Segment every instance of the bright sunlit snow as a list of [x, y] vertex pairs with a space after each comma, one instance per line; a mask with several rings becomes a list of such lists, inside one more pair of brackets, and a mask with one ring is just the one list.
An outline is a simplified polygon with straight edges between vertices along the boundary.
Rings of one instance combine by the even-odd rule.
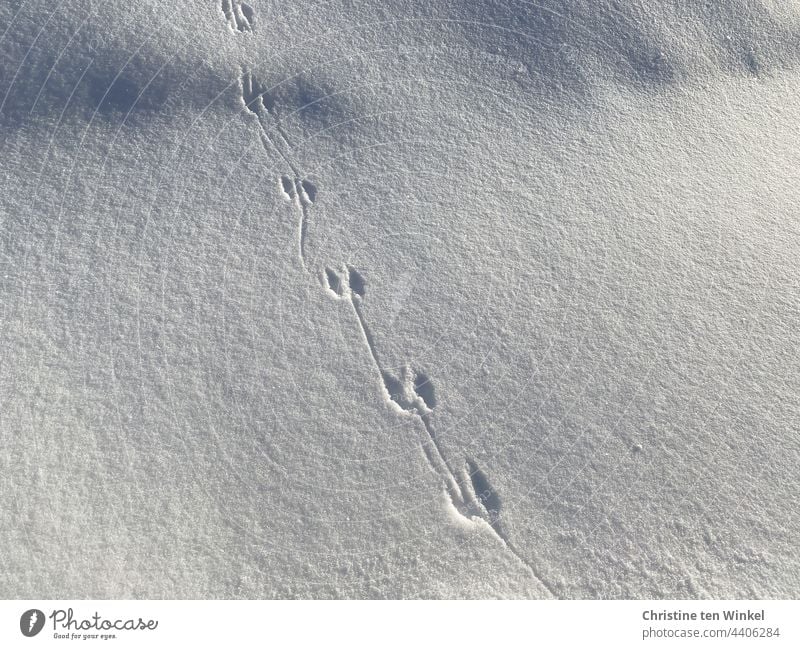
[[0, 5], [0, 558], [0, 598], [795, 598], [800, 596], [800, 280], [800, 4], [770, 1], [425, 0], [177, 1], [24, 0]]

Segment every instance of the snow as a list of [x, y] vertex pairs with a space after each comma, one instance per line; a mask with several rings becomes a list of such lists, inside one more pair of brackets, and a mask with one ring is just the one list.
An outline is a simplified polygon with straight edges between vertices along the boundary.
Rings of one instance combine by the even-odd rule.
[[0, 489], [5, 505], [0, 511], [0, 598], [547, 598], [797, 598], [800, 587], [796, 506], [800, 473], [798, 219], [797, 5], [767, 2], [560, 3], [337, 0], [330, 2], [28, 2], [0, 7], [0, 280]]

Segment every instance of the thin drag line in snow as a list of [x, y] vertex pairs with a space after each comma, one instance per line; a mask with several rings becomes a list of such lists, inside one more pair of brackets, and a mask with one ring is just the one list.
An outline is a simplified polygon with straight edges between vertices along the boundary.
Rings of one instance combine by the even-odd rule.
[[[527, 560], [511, 541], [500, 523], [500, 501], [474, 463], [468, 462], [470, 473], [454, 470], [441, 446], [430, 418], [436, 401], [428, 377], [405, 366], [400, 379], [385, 368], [380, 360], [374, 335], [367, 323], [362, 306], [365, 293], [365, 281], [354, 268], [347, 266], [342, 273], [326, 268], [322, 273], [322, 284], [339, 299], [345, 299], [350, 302], [355, 318], [381, 382], [386, 403], [422, 423], [427, 439], [423, 445], [424, 454], [432, 470], [441, 478], [450, 501], [457, 514], [473, 524], [482, 521], [498, 540], [553, 597], [559, 597], [555, 588], [540, 572], [534, 564]], [[280, 121], [274, 99], [249, 71], [243, 70], [240, 83], [241, 98], [246, 109], [257, 118], [262, 146], [269, 156], [272, 150], [286, 163], [293, 177], [286, 175], [280, 176], [279, 185], [285, 197], [292, 202], [299, 214], [297, 233], [298, 255], [305, 274], [312, 275], [306, 263], [306, 246], [309, 224], [309, 210], [316, 198], [316, 187], [307, 180], [291, 154], [292, 147], [288, 134]], [[272, 129], [278, 134], [273, 138], [269, 134]], [[480, 475], [480, 489], [477, 481], [476, 474]]]

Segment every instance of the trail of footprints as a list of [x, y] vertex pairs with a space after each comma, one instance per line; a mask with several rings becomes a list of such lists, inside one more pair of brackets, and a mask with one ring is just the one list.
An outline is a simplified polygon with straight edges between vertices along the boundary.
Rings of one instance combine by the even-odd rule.
[[442, 479], [451, 502], [456, 510], [467, 519], [477, 518], [485, 522], [500, 540], [555, 597], [557, 591], [516, 548], [510, 540], [501, 520], [501, 500], [484, 473], [473, 460], [467, 459], [462, 466], [453, 466], [445, 455], [431, 418], [437, 402], [433, 383], [427, 374], [420, 370], [406, 366], [396, 375], [381, 363], [374, 336], [366, 321], [363, 310], [363, 303], [366, 296], [366, 283], [362, 275], [350, 265], [337, 269], [325, 268], [321, 275], [322, 283], [337, 299], [349, 301], [377, 372], [380, 376], [386, 401], [407, 415], [418, 418], [422, 423], [427, 435], [423, 448], [429, 463]]
[[306, 243], [309, 225], [310, 209], [316, 199], [317, 188], [302, 172], [292, 153], [292, 145], [287, 132], [281, 122], [275, 99], [261, 83], [248, 70], [243, 70], [240, 81], [241, 98], [247, 110], [257, 118], [262, 145], [269, 156], [273, 151], [284, 161], [291, 173], [282, 175], [279, 181], [279, 187], [284, 197], [294, 205], [298, 215], [298, 254], [302, 267], [307, 270], [306, 261]]
[[[451, 464], [444, 452], [433, 424], [432, 415], [437, 403], [433, 382], [424, 371], [406, 366], [396, 373], [385, 367], [380, 360], [374, 336], [365, 318], [363, 307], [367, 286], [365, 278], [352, 266], [346, 265], [338, 269], [325, 267], [319, 275], [322, 286], [336, 298], [349, 303], [368, 349], [377, 374], [380, 378], [387, 403], [407, 416], [419, 419], [427, 435], [423, 448], [430, 466], [441, 478], [451, 502], [458, 513], [469, 520], [481, 519], [529, 571], [556, 597], [556, 590], [524, 556], [520, 554], [510, 540], [501, 521], [501, 500], [482, 470], [469, 458], [458, 467]], [[281, 122], [275, 99], [250, 71], [242, 70], [240, 82], [241, 99], [247, 110], [257, 118], [261, 141], [267, 155], [278, 154], [289, 170], [278, 179], [278, 188], [284, 198], [293, 204], [298, 216], [297, 239], [299, 261], [307, 273], [311, 273], [307, 265], [306, 248], [311, 208], [317, 199], [317, 188], [302, 171], [293, 156], [291, 140]], [[222, 8], [231, 29], [241, 32], [251, 31], [254, 23], [254, 12], [247, 4], [234, 0], [222, 0]]]

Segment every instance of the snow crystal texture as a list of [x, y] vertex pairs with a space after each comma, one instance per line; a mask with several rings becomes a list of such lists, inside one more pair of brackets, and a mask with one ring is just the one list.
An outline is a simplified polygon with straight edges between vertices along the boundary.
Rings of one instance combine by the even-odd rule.
[[761, 1], [434, 0], [162, 1], [30, 0], [0, 4], [0, 557], [0, 598], [795, 598], [800, 596], [800, 283], [798, 277], [800, 10], [796, 4]]

